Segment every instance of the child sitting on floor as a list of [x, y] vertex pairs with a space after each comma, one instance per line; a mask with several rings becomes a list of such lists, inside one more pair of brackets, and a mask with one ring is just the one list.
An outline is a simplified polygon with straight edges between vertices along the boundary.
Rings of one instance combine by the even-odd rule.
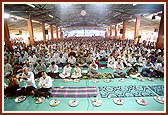
[[138, 74], [138, 64], [134, 63], [136, 64], [132, 65], [132, 67], [128, 69], [126, 73], [128, 74], [126, 75], [132, 78], [136, 78], [141, 75], [140, 74], [139, 72]]

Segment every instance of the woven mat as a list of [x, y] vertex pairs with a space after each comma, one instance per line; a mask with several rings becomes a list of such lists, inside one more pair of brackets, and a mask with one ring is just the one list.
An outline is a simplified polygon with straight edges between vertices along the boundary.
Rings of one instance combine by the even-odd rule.
[[144, 97], [155, 96], [159, 96], [163, 95], [163, 91], [164, 91], [163, 85], [161, 86], [152, 86], [136, 85], [131, 85], [127, 86], [108, 86], [98, 87], [99, 89], [100, 94], [102, 98], [117, 98], [121, 97], [119, 98], [123, 97], [121, 98], [126, 97]]
[[62, 87], [64, 88], [58, 87], [56, 87], [52, 89], [51, 94], [53, 97], [73, 97], [77, 98], [77, 97], [81, 98], [96, 97], [97, 95], [97, 91], [96, 87]]

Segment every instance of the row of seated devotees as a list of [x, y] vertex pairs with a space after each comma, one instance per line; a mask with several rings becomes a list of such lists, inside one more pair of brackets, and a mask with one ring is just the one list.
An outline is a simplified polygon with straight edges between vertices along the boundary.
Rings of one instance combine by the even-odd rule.
[[[13, 45], [14, 52], [10, 51], [5, 46], [4, 57], [5, 55], [4, 68], [4, 75], [8, 80], [8, 85], [5, 85], [5, 95], [10, 96], [15, 94], [19, 95], [23, 95], [32, 94], [35, 96], [50, 96], [50, 91], [53, 86], [51, 78], [70, 78], [74, 79], [82, 77], [82, 68], [88, 68], [88, 72], [87, 76], [93, 77], [97, 77], [102, 74], [97, 70], [102, 67], [109, 68], [113, 68], [110, 70], [115, 70], [110, 73], [114, 78], [128, 77], [136, 78], [140, 76], [149, 77], [164, 77], [164, 66], [163, 59], [164, 61], [163, 49], [156, 49], [153, 44], [148, 44], [144, 43], [139, 45], [134, 45], [133, 41], [128, 41], [108, 40], [96, 38], [90, 38], [88, 39], [72, 39], [54, 42], [51, 41], [45, 44], [43, 44], [40, 42], [33, 46], [28, 46], [16, 44]], [[21, 88], [19, 87], [19, 83], [22, 81], [26, 82], [26, 86]], [[39, 80], [38, 88], [35, 83], [37, 78], [41, 78]], [[142, 66], [142, 72], [138, 71], [138, 66]], [[63, 72], [59, 74], [59, 68], [63, 68]], [[125, 73], [124, 71], [128, 66], [129, 68]], [[102, 62], [107, 63], [107, 66], [101, 63]], [[106, 69], [102, 70], [106, 72]]]
[[[54, 85], [52, 83], [52, 77], [55, 78], [69, 78], [74, 79], [79, 78], [82, 76], [81, 69], [78, 64], [75, 64], [74, 69], [74, 70], [71, 75], [71, 72], [72, 68], [70, 64], [69, 63], [64, 66], [63, 71], [64, 72], [60, 73], [56, 72], [58, 67], [55, 63], [56, 62], [52, 62], [48, 69], [49, 70], [48, 73], [45, 71], [39, 71], [38, 74], [39, 78], [38, 89], [35, 83], [38, 80], [34, 78], [34, 73], [27, 68], [29, 67], [23, 67], [25, 68], [19, 70], [20, 73], [16, 74], [18, 75], [13, 75], [13, 73], [11, 73], [6, 76], [8, 79], [8, 85], [9, 86], [5, 85], [5, 95], [8, 96], [23, 95], [27, 95], [42, 96], [49, 97], [50, 95], [51, 89]], [[138, 72], [138, 68], [139, 64], [137, 63], [134, 64], [125, 72], [122, 71], [125, 69], [122, 59], [121, 61], [121, 57], [119, 57], [118, 56], [117, 61], [114, 62], [113, 66], [114, 71], [112, 74], [113, 78], [127, 77], [128, 79], [128, 75], [131, 78], [135, 78], [143, 76], [152, 78], [153, 77], [162, 77], [164, 76], [164, 72], [163, 69], [157, 67], [165, 66], [163, 64], [163, 63], [158, 62], [156, 65], [156, 67], [152, 65], [151, 61], [150, 63], [150, 58], [147, 58], [145, 63], [144, 64], [140, 73]], [[88, 76], [95, 77], [95, 78], [102, 74], [98, 72], [98, 65], [97, 65], [94, 60], [89, 66], [89, 69]], [[26, 82], [26, 86], [21, 88], [20, 89], [19, 84], [21, 81]], [[41, 61], [38, 62], [41, 63]]]

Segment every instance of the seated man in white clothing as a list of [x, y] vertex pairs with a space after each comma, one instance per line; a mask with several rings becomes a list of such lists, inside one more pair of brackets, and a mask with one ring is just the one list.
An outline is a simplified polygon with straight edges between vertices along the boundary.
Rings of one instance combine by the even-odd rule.
[[136, 64], [136, 58], [134, 54], [131, 54], [133, 55], [128, 57], [128, 61], [132, 66], [135, 62]]
[[89, 66], [89, 73], [87, 73], [91, 76], [95, 76], [96, 78], [97, 75], [101, 75], [102, 74], [98, 72], [98, 66], [95, 62], [94, 60]]
[[33, 92], [35, 93], [35, 96], [39, 97], [40, 96], [49, 97], [50, 95], [50, 93], [49, 92], [52, 87], [52, 81], [51, 77], [46, 74], [46, 72], [42, 72], [42, 77], [40, 77], [38, 85], [39, 88]]
[[146, 58], [144, 54], [141, 56], [140, 55], [138, 62], [139, 60], [139, 66], [141, 66], [141, 67], [145, 64], [146, 60]]
[[59, 65], [57, 66], [62, 68], [63, 67], [65, 62], [66, 62], [66, 60], [63, 56], [63, 54], [60, 54], [60, 55], [57, 60], [58, 64]]
[[74, 70], [74, 71], [71, 76], [71, 78], [78, 78], [82, 76], [81, 71], [81, 70], [78, 64], [76, 64]]
[[122, 72], [125, 68], [124, 67], [122, 60], [121, 62], [121, 58], [119, 55], [118, 58], [116, 62], [114, 64], [114, 74], [113, 72], [114, 76], [115, 77], [117, 78], [124, 77], [126, 76], [126, 73]]
[[72, 64], [71, 65], [72, 68], [76, 62], [76, 58], [72, 55], [70, 55], [70, 57], [68, 59], [68, 63]]
[[64, 50], [63, 55], [63, 56], [66, 62], [68, 59], [68, 52], [67, 54], [66, 50]]
[[8, 62], [6, 59], [4, 62], [4, 77], [5, 77], [11, 73], [12, 73], [12, 67]]
[[53, 78], [57, 78], [59, 76], [58, 67], [55, 63], [54, 61], [52, 62], [51, 63], [51, 64], [48, 69], [48, 73], [47, 74]]
[[29, 62], [34, 65], [36, 63], [37, 59], [37, 58], [34, 53], [31, 53], [29, 58]]
[[34, 95], [34, 92], [33, 92], [36, 88], [35, 79], [34, 81], [34, 76], [33, 72], [27, 70], [29, 69], [26, 67], [23, 69], [24, 72], [21, 76], [17, 75], [16, 78], [19, 79], [20, 82], [20, 78], [21, 79], [26, 82], [26, 84], [24, 88], [23, 86], [19, 92], [19, 94], [23, 95], [32, 94]]
[[51, 53], [48, 59], [48, 63], [50, 63], [54, 61], [55, 63], [56, 61], [56, 60], [53, 53]]
[[160, 61], [162, 60], [157, 60], [157, 61], [154, 68], [154, 73], [155, 77], [164, 77], [164, 62]]
[[71, 68], [70, 63], [66, 63], [68, 64], [63, 68], [63, 72], [58, 75], [62, 78], [65, 78], [70, 77], [72, 66]]
[[111, 54], [109, 58], [108, 59], [107, 67], [110, 68], [114, 69], [114, 65], [115, 59], [112, 54]]
[[128, 64], [130, 66], [127, 62], [127, 60], [123, 53], [120, 54], [121, 58], [121, 59], [124, 65], [124, 67], [128, 67]]

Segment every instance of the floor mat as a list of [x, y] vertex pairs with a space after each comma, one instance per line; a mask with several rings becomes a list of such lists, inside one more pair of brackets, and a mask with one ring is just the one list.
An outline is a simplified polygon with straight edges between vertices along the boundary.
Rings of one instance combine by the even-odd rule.
[[155, 92], [154, 94], [153, 92], [148, 86], [140, 85], [131, 85], [127, 86], [108, 86], [98, 87], [99, 89], [100, 94], [102, 98], [117, 98], [121, 97], [119, 98], [123, 97], [121, 98], [126, 97], [145, 97], [152, 96], [156, 96]]
[[96, 97], [97, 95], [97, 91], [96, 87], [56, 87], [52, 89], [51, 93], [53, 97], [73, 97], [78, 98], [76, 97], [82, 98], [87, 97], [85, 98], [92, 97]]
[[157, 96], [164, 96], [164, 85], [155, 85], [153, 86], [149, 86], [149, 88], [155, 92], [157, 94], [159, 95]]

